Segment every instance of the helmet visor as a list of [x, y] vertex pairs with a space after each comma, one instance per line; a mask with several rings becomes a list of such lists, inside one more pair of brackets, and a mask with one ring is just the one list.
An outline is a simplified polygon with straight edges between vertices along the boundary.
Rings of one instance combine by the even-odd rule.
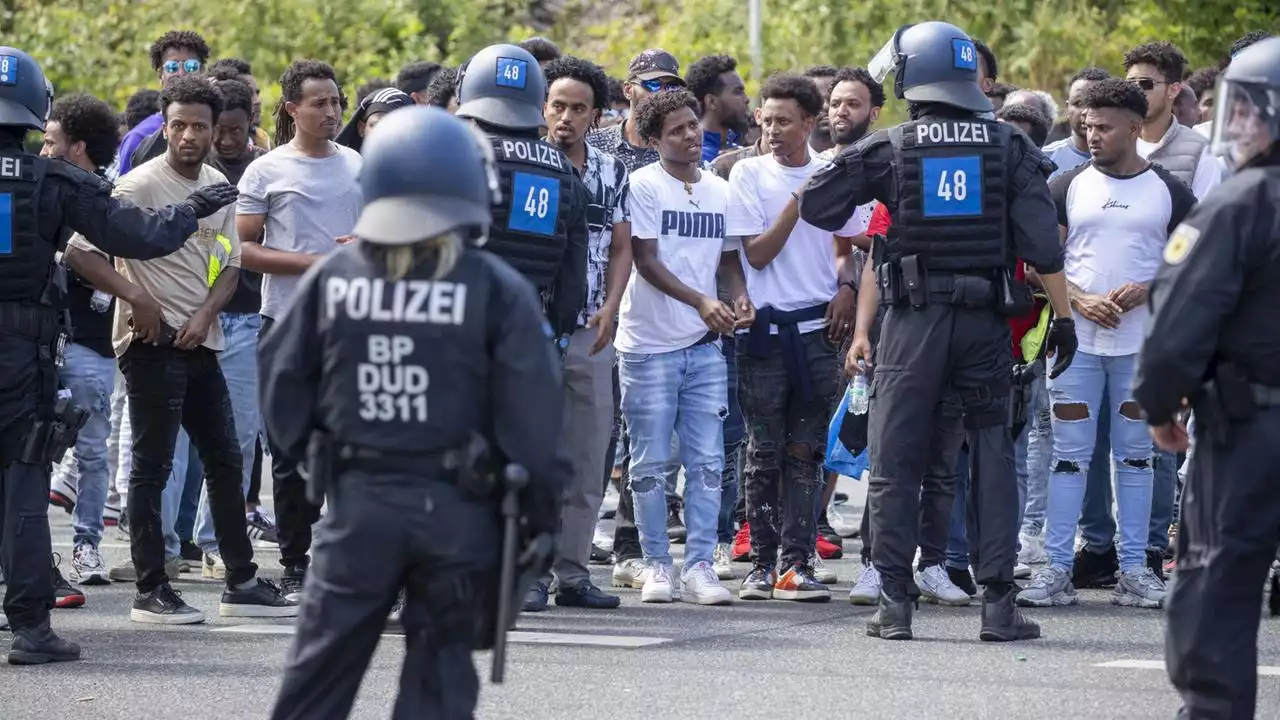
[[899, 31], [880, 49], [867, 65], [868, 72], [877, 83], [883, 83], [887, 76], [894, 73], [899, 69], [900, 61], [897, 45]]
[[1226, 158], [1236, 168], [1242, 167], [1254, 158], [1267, 152], [1273, 143], [1280, 139], [1280, 107], [1278, 103], [1280, 93], [1263, 85], [1224, 79], [1219, 82], [1215, 96], [1215, 113], [1212, 138], [1212, 148], [1215, 153]]

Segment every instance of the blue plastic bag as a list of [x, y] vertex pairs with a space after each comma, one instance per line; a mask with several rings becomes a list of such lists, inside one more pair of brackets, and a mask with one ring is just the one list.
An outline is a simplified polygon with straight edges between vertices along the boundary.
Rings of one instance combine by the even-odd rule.
[[849, 416], [848, 409], [850, 401], [850, 388], [846, 388], [830, 422], [829, 426], [824, 465], [827, 470], [859, 480], [868, 465], [868, 451], [864, 449], [855, 454], [840, 440], [841, 429], [845, 420]]

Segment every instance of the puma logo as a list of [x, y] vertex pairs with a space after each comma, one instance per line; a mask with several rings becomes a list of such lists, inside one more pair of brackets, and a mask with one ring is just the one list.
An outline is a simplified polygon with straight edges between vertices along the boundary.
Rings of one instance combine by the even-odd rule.
[[689, 202], [691, 205], [697, 209], [700, 209], [700, 204], [696, 201], [690, 199]]

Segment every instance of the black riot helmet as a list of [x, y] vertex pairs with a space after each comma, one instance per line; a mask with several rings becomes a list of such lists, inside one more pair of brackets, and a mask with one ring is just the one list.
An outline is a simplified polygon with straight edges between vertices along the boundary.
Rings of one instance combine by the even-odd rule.
[[44, 131], [52, 100], [52, 89], [39, 66], [33, 58], [24, 52], [10, 47], [0, 47], [0, 126]]
[[476, 119], [494, 127], [511, 130], [536, 130], [545, 123], [543, 115], [547, 89], [545, 77], [539, 64], [530, 53], [514, 45], [501, 44], [490, 46], [478, 52], [459, 68], [456, 89], [458, 106], [456, 116]]
[[964, 31], [948, 23], [933, 21], [901, 27], [869, 63], [868, 70], [878, 83], [891, 73], [895, 74], [894, 91], [898, 98], [919, 103], [939, 103], [974, 112], [989, 112], [994, 107], [978, 85], [978, 54], [974, 42]]
[[1257, 159], [1270, 154], [1280, 145], [1280, 36], [1260, 40], [1233, 57], [1227, 69], [1221, 74], [1215, 95], [1215, 115], [1213, 129], [1213, 150], [1228, 158], [1237, 167], [1242, 167]]
[[360, 182], [365, 205], [353, 233], [362, 240], [379, 245], [408, 245], [453, 231], [480, 238], [491, 221], [492, 206], [500, 193], [490, 143], [477, 130], [438, 107], [415, 105], [390, 113], [364, 143]]

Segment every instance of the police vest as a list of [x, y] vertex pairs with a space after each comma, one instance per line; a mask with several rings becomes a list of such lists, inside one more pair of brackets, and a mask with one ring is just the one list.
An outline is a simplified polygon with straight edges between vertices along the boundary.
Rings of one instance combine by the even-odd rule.
[[16, 153], [0, 156], [0, 301], [38, 303], [48, 280], [56, 249], [54, 244], [44, 239], [39, 228], [39, 199], [42, 185], [49, 161], [34, 155]]
[[320, 421], [338, 443], [395, 456], [438, 454], [461, 446], [473, 430], [483, 426], [484, 399], [489, 391], [486, 339], [489, 288], [481, 273], [477, 273], [471, 251], [464, 252], [456, 268], [443, 278], [432, 280], [428, 270], [418, 268], [398, 281], [385, 278], [385, 271], [353, 246], [341, 248], [327, 259], [315, 287], [322, 352], [327, 361], [321, 391]]
[[568, 225], [574, 196], [572, 183], [579, 182], [569, 159], [562, 151], [540, 140], [491, 135], [503, 202], [494, 208], [493, 219], [485, 249], [502, 258], [532, 282], [543, 293], [548, 292], [560, 270], [568, 241]]
[[890, 130], [898, 190], [898, 206], [886, 239], [890, 259], [919, 255], [928, 269], [939, 271], [968, 271], [999, 268], [1010, 265], [1007, 219], [1008, 186], [1007, 173], [1009, 128], [1001, 123], [978, 119], [923, 119], [903, 124]]

